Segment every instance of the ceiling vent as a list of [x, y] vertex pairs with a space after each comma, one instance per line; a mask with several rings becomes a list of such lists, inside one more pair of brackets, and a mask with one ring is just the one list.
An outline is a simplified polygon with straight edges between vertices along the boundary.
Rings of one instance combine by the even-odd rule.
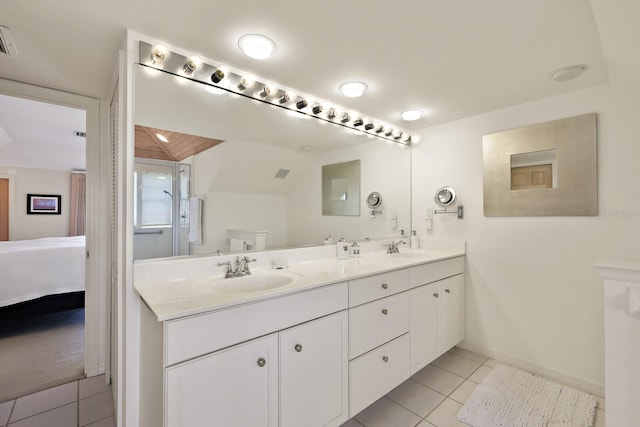
[[11, 31], [8, 27], [2, 26], [0, 24], [0, 56], [8, 56], [17, 59], [18, 57], [17, 51]]
[[279, 169], [274, 178], [283, 179], [287, 176], [290, 171], [291, 170], [285, 169]]

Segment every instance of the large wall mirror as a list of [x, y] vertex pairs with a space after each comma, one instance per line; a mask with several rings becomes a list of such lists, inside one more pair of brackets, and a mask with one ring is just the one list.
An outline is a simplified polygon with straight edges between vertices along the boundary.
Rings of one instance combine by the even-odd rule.
[[597, 144], [596, 113], [583, 115], [490, 134], [483, 136], [483, 184], [485, 216], [597, 216]]
[[[410, 230], [410, 175], [411, 151], [409, 147], [360, 134], [296, 113], [226, 92], [213, 90], [210, 86], [135, 64], [134, 73], [134, 119], [136, 134], [136, 218], [148, 218], [147, 223], [135, 222], [134, 251], [136, 260], [177, 255], [198, 255], [316, 245], [321, 245], [327, 235], [354, 240], [374, 239], [397, 236]], [[348, 181], [344, 183], [349, 200], [358, 200], [360, 215], [322, 215], [323, 166], [354, 161], [359, 163], [359, 194], [351, 196]], [[386, 195], [383, 213], [372, 218], [364, 205], [364, 196], [374, 190]], [[336, 181], [336, 193], [341, 183]]]

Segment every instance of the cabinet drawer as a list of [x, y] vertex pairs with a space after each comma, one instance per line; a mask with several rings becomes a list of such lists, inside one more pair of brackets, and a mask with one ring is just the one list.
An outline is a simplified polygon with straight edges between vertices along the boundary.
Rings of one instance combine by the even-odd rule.
[[409, 268], [410, 286], [412, 288], [453, 276], [464, 272], [464, 257], [458, 257], [449, 259], [421, 265]]
[[349, 354], [352, 359], [409, 331], [410, 315], [410, 296], [407, 291], [399, 294], [377, 300], [349, 310], [349, 321], [350, 339]]
[[349, 374], [350, 378], [350, 417], [354, 416], [375, 401], [400, 384], [410, 376], [409, 361], [409, 338], [407, 333], [392, 341], [350, 362]]
[[353, 280], [349, 282], [349, 306], [353, 307], [371, 301], [401, 292], [409, 288], [409, 271], [404, 269]]
[[165, 367], [179, 362], [203, 355], [238, 343], [333, 313], [347, 308], [348, 295], [347, 282], [336, 284], [273, 299], [166, 322], [165, 327]]

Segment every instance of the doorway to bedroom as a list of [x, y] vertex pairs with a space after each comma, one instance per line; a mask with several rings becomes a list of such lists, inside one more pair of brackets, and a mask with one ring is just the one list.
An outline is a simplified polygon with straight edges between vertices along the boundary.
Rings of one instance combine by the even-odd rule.
[[0, 403], [85, 376], [85, 325], [86, 253], [85, 234], [86, 218], [87, 110], [0, 93], [0, 379]]

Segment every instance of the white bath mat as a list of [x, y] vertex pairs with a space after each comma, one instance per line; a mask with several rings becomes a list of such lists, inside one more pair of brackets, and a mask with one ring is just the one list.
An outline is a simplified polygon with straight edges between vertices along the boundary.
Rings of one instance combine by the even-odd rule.
[[594, 397], [583, 392], [551, 382], [540, 377], [509, 367], [497, 365], [475, 389], [458, 414], [458, 420], [473, 427], [593, 427], [597, 402]]

